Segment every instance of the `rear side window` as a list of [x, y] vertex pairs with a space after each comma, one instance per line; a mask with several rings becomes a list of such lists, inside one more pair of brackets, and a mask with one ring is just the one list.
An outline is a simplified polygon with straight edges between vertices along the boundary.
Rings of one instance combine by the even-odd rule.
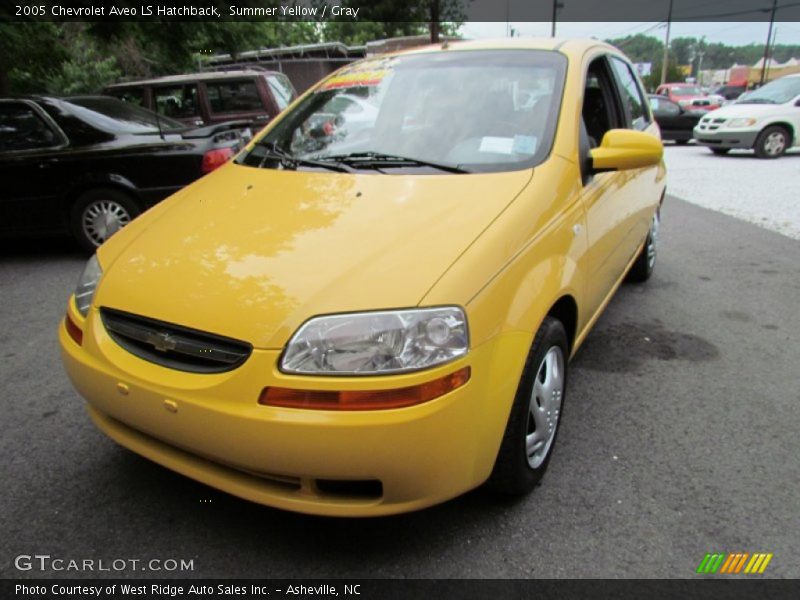
[[199, 116], [196, 85], [192, 84], [190, 85], [182, 85], [158, 87], [153, 89], [153, 93], [156, 110], [161, 114], [173, 118], [189, 118]]
[[145, 106], [144, 97], [144, 88], [130, 88], [128, 89], [118, 89], [109, 91], [109, 95], [117, 98], [125, 102], [138, 106]]
[[0, 152], [5, 152], [40, 149], [58, 145], [60, 138], [31, 106], [23, 103], [0, 103]]
[[611, 63], [619, 84], [621, 98], [630, 117], [631, 125], [633, 129], [641, 130], [646, 128], [650, 121], [649, 111], [645, 102], [643, 93], [637, 80], [628, 64], [621, 60], [615, 57], [611, 57]]
[[286, 76], [282, 75], [272, 75], [267, 77], [267, 82], [279, 108], [281, 111], [287, 107], [294, 99], [296, 95], [294, 88]]
[[234, 80], [232, 81], [207, 82], [206, 87], [210, 108], [213, 113], [229, 113], [242, 112], [263, 111], [264, 107], [254, 80]]

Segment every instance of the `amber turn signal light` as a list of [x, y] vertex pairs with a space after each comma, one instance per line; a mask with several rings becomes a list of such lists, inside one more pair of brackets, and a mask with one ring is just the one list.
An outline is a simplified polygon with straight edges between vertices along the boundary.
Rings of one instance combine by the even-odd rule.
[[68, 314], [65, 317], [65, 323], [66, 329], [69, 335], [78, 345], [82, 345], [82, 331], [72, 320]]
[[465, 385], [471, 376], [470, 367], [465, 367], [444, 377], [418, 385], [394, 389], [362, 391], [338, 391], [308, 390], [272, 387], [264, 388], [257, 402], [262, 405], [283, 407], [328, 410], [375, 410], [400, 408], [427, 402]]

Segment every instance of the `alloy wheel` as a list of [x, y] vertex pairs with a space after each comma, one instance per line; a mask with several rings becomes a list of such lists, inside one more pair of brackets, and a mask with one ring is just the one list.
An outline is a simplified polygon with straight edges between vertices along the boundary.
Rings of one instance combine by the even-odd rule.
[[131, 221], [131, 217], [127, 209], [119, 203], [111, 200], [99, 200], [89, 204], [83, 211], [81, 222], [84, 233], [96, 246], [100, 245], [112, 235]]
[[560, 347], [554, 345], [546, 353], [538, 369], [530, 399], [528, 421], [526, 433], [526, 454], [529, 466], [533, 469], [537, 468], [543, 463], [547, 456], [554, 440], [560, 416], [565, 382], [564, 355]]

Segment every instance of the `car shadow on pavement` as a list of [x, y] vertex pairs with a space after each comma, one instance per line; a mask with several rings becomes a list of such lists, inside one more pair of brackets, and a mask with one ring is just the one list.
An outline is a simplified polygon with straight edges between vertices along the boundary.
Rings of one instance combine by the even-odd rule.
[[[391, 516], [366, 518], [324, 517], [289, 512], [245, 501], [182, 476], [121, 448], [103, 447], [103, 458], [97, 460], [105, 466], [95, 472], [102, 473], [100, 487], [128, 500], [135, 496], [137, 505], [146, 511], [148, 506], [160, 515], [159, 520], [167, 529], [172, 543], [185, 538], [224, 539], [237, 549], [236, 571], [247, 572], [258, 567], [258, 558], [267, 547], [273, 557], [280, 556], [281, 566], [295, 565], [299, 576], [312, 556], [314, 563], [327, 559], [344, 571], [351, 573], [365, 568], [364, 557], [369, 555], [371, 564], [386, 567], [406, 553], [423, 553], [433, 556], [447, 554], [454, 538], [467, 543], [470, 536], [479, 537], [480, 532], [507, 520], [509, 510], [534, 498], [537, 494], [519, 499], [501, 499], [482, 487], [442, 504], [414, 512]], [[197, 576], [220, 576], [225, 574], [226, 565], [205, 564], [199, 551]], [[109, 503], [108, 498], [101, 504], [112, 513], [117, 503]], [[334, 576], [332, 572], [316, 576]]]

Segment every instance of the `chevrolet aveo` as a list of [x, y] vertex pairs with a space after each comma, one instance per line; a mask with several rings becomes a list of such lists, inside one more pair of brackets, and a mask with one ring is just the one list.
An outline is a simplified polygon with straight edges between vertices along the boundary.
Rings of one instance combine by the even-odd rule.
[[155, 206], [107, 241], [88, 262], [59, 329], [64, 365], [96, 425], [119, 444], [182, 474], [248, 500], [300, 512], [347, 516], [393, 514], [439, 503], [485, 483], [502, 494], [523, 494], [539, 483], [551, 457], [564, 404], [569, 362], [623, 279], [646, 281], [656, 262], [659, 209], [666, 188], [661, 141], [643, 89], [628, 60], [611, 46], [593, 41], [515, 40], [451, 44], [369, 59], [346, 66], [305, 93], [228, 164]]

